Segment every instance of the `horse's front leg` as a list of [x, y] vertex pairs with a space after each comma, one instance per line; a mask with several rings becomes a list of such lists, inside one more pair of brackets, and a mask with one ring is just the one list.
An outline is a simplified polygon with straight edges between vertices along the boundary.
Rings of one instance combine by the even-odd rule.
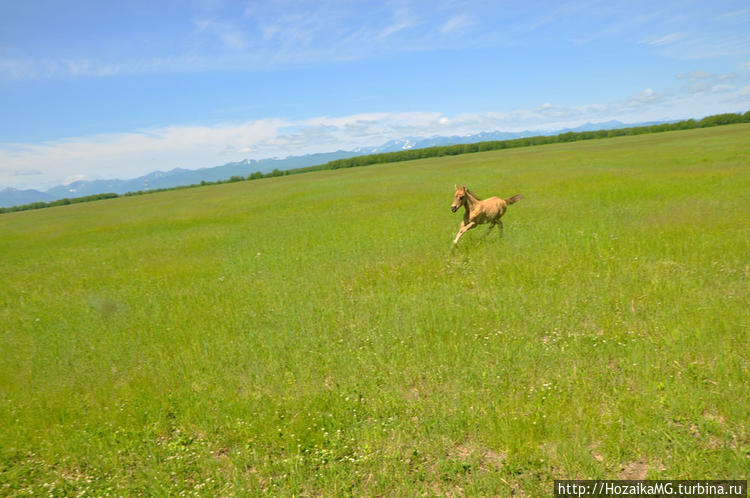
[[[464, 218], [461, 222], [460, 226], [459, 227], [459, 233], [461, 233], [464, 228], [469, 222], [469, 221], [466, 216]], [[456, 240], [458, 239], [454, 239], [454, 241]]]
[[463, 234], [467, 231], [477, 226], [477, 222], [469, 222], [468, 224], [464, 224], [462, 221], [462, 225], [453, 242], [454, 246], [458, 241]]

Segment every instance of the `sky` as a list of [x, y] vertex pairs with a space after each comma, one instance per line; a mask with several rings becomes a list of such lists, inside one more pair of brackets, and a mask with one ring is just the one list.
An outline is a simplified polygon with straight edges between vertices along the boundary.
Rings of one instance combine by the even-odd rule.
[[0, 0], [0, 187], [44, 189], [82, 179], [132, 178], [160, 169], [212, 167], [234, 161], [353, 149], [401, 138], [472, 134], [487, 131], [553, 130], [612, 120], [628, 123], [695, 118], [717, 113], [750, 111], [750, 4], [746, 1], [647, 1], [579, 0], [550, 2], [501, 0], [286, 1], [163, 0], [159, 1]]

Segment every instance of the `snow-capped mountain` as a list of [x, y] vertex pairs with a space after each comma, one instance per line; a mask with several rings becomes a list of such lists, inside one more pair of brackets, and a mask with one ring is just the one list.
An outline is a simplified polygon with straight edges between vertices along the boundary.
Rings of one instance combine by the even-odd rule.
[[6, 188], [0, 191], [0, 207], [20, 205], [29, 204], [37, 202], [49, 202], [57, 199], [58, 198], [47, 193], [32, 189], [24, 189]]
[[255, 172], [268, 173], [275, 169], [284, 170], [319, 165], [330, 161], [363, 155], [392, 152], [420, 148], [512, 139], [543, 135], [553, 135], [561, 133], [587, 131], [659, 124], [654, 122], [634, 124], [626, 124], [619, 121], [610, 121], [603, 123], [587, 123], [576, 128], [552, 131], [534, 131], [508, 132], [494, 131], [462, 136], [407, 137], [388, 141], [378, 146], [357, 148], [353, 150], [295, 156], [280, 159], [276, 158], [259, 160], [247, 159], [218, 166], [192, 170], [177, 168], [167, 171], [155, 171], [137, 178], [125, 180], [116, 179], [87, 181], [83, 180], [64, 185], [54, 187], [46, 191], [7, 189], [0, 191], [0, 207], [21, 205], [40, 201], [47, 202], [63, 198], [71, 198], [112, 192], [118, 194], [146, 190], [174, 187], [229, 179], [234, 176], [246, 177]]

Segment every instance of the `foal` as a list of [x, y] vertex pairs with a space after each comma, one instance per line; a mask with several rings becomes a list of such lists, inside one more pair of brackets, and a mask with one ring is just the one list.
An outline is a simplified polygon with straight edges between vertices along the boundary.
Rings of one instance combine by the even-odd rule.
[[454, 184], [456, 191], [454, 195], [454, 200], [450, 211], [455, 212], [463, 205], [465, 211], [460, 228], [453, 242], [454, 246], [464, 233], [480, 224], [491, 223], [487, 233], [497, 224], [502, 230], [503, 226], [501, 219], [506, 210], [508, 205], [513, 204], [523, 198], [522, 194], [518, 194], [506, 199], [501, 199], [497, 197], [492, 197], [481, 201], [464, 186], [460, 188]]

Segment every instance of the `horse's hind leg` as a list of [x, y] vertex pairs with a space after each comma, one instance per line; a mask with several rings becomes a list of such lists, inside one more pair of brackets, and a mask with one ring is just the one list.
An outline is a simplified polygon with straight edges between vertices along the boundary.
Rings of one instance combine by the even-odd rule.
[[499, 220], [498, 220], [497, 224], [499, 228], [498, 232], [500, 237], [503, 237], [503, 228], [504, 230], [503, 222]]
[[490, 223], [488, 230], [485, 233], [484, 237], [486, 238], [488, 236], [492, 229], [495, 225], [495, 223]]

